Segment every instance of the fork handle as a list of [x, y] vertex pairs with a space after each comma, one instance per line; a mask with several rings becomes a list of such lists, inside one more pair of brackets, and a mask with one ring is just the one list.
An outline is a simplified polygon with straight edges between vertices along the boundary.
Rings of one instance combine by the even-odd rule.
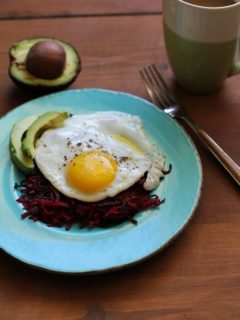
[[183, 116], [185, 117], [180, 117], [197, 135], [205, 146], [217, 159], [229, 173], [235, 180], [238, 184], [240, 187], [240, 168], [225, 152], [207, 133], [191, 120], [187, 117]]

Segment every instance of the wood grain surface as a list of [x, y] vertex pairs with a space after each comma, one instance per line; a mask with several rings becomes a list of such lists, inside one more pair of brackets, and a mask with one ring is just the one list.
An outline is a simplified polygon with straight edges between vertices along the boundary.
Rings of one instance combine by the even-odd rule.
[[77, 0], [44, 0], [40, 1], [34, 0], [22, 0], [20, 4], [17, 0], [1, 0], [0, 9], [0, 18], [19, 18], [27, 18], [52, 17], [66, 16], [67, 17], [71, 16], [94, 15], [111, 15], [116, 14], [120, 15], [125, 14], [140, 14], [159, 13], [162, 8], [162, 0], [121, 0]]
[[[0, 251], [0, 320], [128, 320], [240, 320], [240, 224], [239, 189], [225, 172], [203, 148], [194, 136], [192, 136], [199, 151], [203, 167], [204, 179], [201, 199], [192, 221], [180, 236], [169, 247], [149, 260], [134, 267], [113, 273], [91, 276], [73, 276], [53, 274], [28, 267]], [[163, 39], [161, 14], [117, 15], [109, 16], [106, 2], [104, 7], [90, 5], [88, 1], [81, 2], [83, 12], [89, 12], [89, 17], [62, 17], [34, 19], [13, 19], [12, 16], [27, 13], [27, 6], [22, 6], [16, 1], [3, 2], [4, 14], [8, 13], [12, 18], [0, 20], [0, 115], [4, 114], [18, 105], [37, 96], [16, 87], [8, 77], [8, 49], [17, 40], [34, 36], [52, 36], [68, 41], [74, 45], [81, 55], [84, 68], [76, 81], [70, 88], [98, 87], [129, 92], [148, 99], [147, 94], [138, 73], [145, 64], [158, 63], [165, 69], [164, 74], [169, 84], [190, 114], [225, 150], [236, 162], [240, 163], [240, 75], [227, 79], [221, 90], [206, 96], [197, 96], [186, 93], [176, 86], [167, 59]], [[42, 10], [38, 12], [41, 16], [44, 10], [51, 12], [53, 1], [42, 1]], [[107, 15], [97, 16], [90, 14], [99, 13], [99, 9], [106, 10]], [[59, 1], [59, 13], [64, 11], [63, 2]], [[157, 2], [149, 1], [149, 7], [154, 8]], [[139, 2], [144, 10], [144, 0]]]

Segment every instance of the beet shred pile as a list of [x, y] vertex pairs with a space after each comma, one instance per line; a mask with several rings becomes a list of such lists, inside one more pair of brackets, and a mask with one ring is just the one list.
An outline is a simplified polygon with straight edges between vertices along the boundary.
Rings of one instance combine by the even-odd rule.
[[127, 190], [122, 192], [115, 197], [92, 203], [88, 203], [73, 199], [65, 196], [56, 190], [40, 172], [37, 173], [28, 177], [19, 184], [15, 184], [15, 189], [20, 190], [21, 196], [16, 200], [22, 204], [25, 211], [21, 216], [23, 219], [28, 218], [34, 221], [41, 221], [49, 226], [58, 227], [65, 227], [66, 231], [70, 229], [74, 223], [78, 223], [80, 228], [107, 227], [116, 225], [124, 221], [128, 220], [136, 224], [136, 221], [133, 216], [138, 212], [151, 207], [159, 206], [164, 200], [161, 201], [156, 195], [152, 195], [142, 187], [146, 177], [144, 177]]

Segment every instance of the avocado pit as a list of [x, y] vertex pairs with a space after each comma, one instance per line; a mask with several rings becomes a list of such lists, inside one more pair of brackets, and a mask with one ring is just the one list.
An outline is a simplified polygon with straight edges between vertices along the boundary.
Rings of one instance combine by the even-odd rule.
[[35, 76], [45, 79], [54, 79], [60, 76], [63, 72], [65, 64], [66, 59], [66, 55], [64, 50], [62, 46], [55, 42], [51, 40], [47, 40], [45, 41], [41, 41], [34, 44], [30, 49], [27, 55], [26, 60], [26, 69]]

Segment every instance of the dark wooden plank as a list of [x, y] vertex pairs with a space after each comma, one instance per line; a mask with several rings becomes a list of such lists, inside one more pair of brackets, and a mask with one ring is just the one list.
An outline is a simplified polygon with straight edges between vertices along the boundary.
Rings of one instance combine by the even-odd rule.
[[[66, 276], [47, 273], [27, 267], [2, 252], [0, 254], [1, 289], [0, 294], [0, 318], [5, 320], [30, 320], [34, 319], [65, 320], [79, 319], [84, 320], [122, 320], [128, 318], [134, 320], [177, 320], [181, 319], [198, 320], [238, 320], [240, 316], [239, 298], [240, 282], [240, 235], [239, 190], [231, 179], [194, 138], [201, 156], [204, 174], [202, 198], [192, 220], [184, 232], [165, 250], [150, 260], [130, 269], [108, 274], [88, 277]], [[8, 48], [18, 39], [39, 35], [56, 37], [71, 42], [82, 55], [83, 71], [71, 88], [98, 87], [124, 91], [148, 98], [138, 72], [145, 64], [167, 62], [163, 39], [161, 17], [156, 15], [148, 16], [102, 17], [92, 17], [64, 19], [48, 19], [9, 21], [0, 21], [0, 111], [2, 115], [16, 106], [37, 96], [19, 89], [12, 83], [7, 74], [8, 56]], [[175, 86], [170, 68], [163, 72], [170, 85], [193, 118], [216, 139], [229, 154], [239, 163], [240, 159], [239, 139], [240, 133], [239, 93], [240, 76], [229, 78], [221, 90], [213, 94], [205, 96], [196, 96], [188, 94]]]
[[132, 1], [126, 0], [104, 0], [100, 1], [96, 0], [78, 0], [80, 1], [71, 0], [67, 1], [63, 0], [44, 0], [40, 1], [24, 0], [20, 2], [16, 0], [11, 1], [7, 0], [2, 0], [0, 10], [0, 18], [8, 18], [10, 19], [26, 17], [32, 18], [33, 17], [49, 17], [89, 15], [122, 14], [156, 13], [161, 12], [162, 0], [136, 0]]

